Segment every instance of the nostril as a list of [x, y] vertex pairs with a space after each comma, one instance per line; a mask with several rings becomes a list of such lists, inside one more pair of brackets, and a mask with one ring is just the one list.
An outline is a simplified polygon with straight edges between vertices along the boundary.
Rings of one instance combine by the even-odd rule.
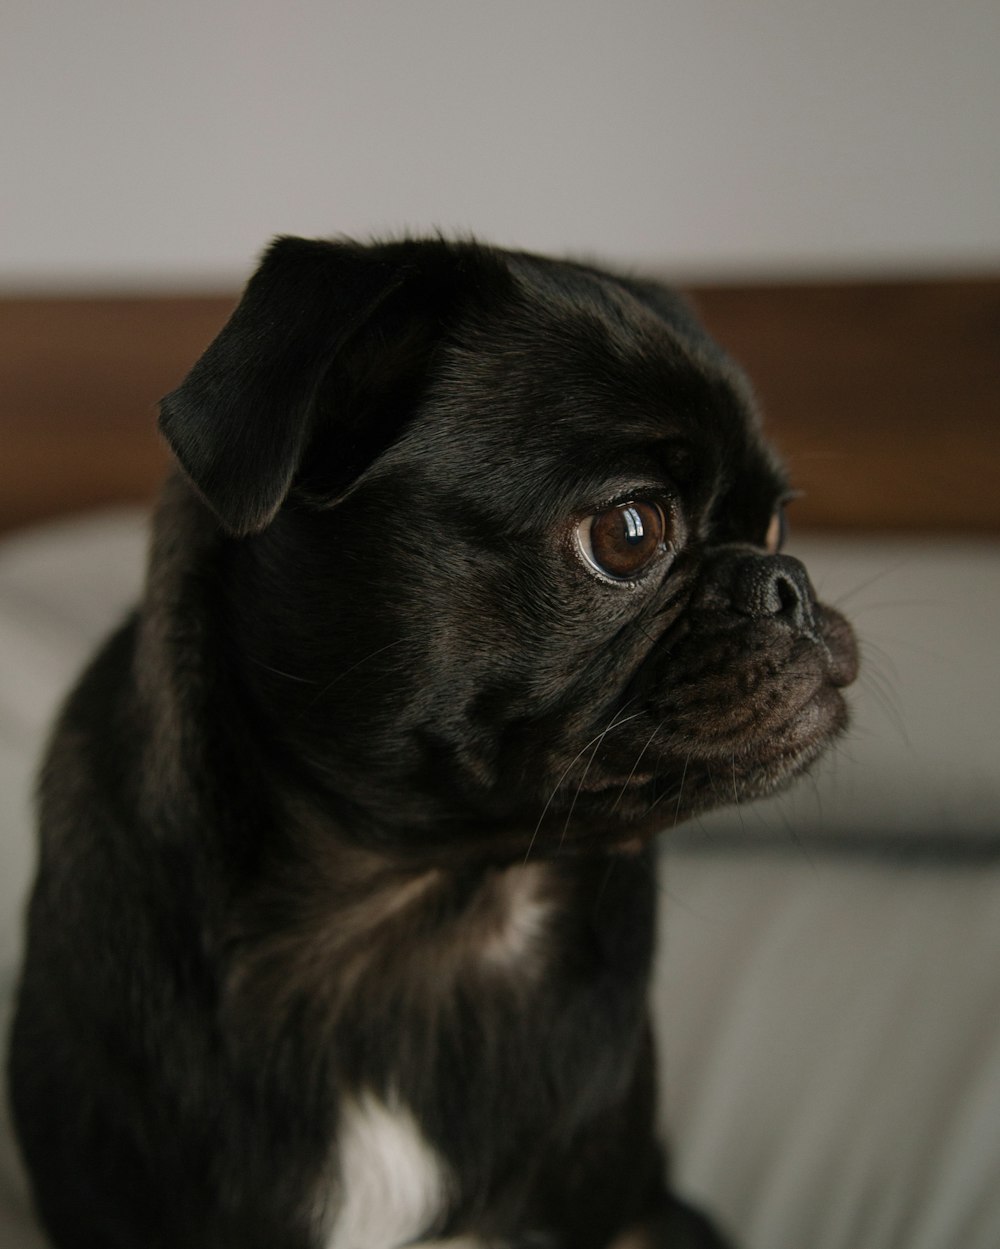
[[787, 576], [777, 575], [774, 580], [773, 591], [776, 609], [773, 614], [796, 615], [801, 605], [800, 595], [796, 586]]
[[728, 581], [731, 607], [740, 614], [759, 619], [769, 618], [783, 621], [800, 630], [808, 629], [811, 625], [813, 596], [806, 571], [796, 559], [782, 555], [743, 555], [730, 566]]
[[739, 612], [758, 618], [783, 616], [795, 617], [801, 608], [801, 595], [793, 579], [779, 570], [761, 564], [747, 571], [738, 586], [734, 604]]
[[695, 603], [697, 607], [731, 617], [735, 616], [776, 623], [799, 632], [818, 635], [815, 597], [806, 569], [796, 558], [780, 554], [767, 554], [738, 547], [723, 549], [704, 565]]

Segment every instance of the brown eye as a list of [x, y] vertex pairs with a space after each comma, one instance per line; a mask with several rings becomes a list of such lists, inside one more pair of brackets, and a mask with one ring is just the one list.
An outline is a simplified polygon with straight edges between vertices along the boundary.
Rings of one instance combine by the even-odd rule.
[[585, 518], [577, 528], [577, 539], [584, 557], [596, 570], [614, 579], [623, 580], [638, 576], [665, 548], [666, 521], [660, 505], [647, 500], [634, 500], [605, 510]]
[[787, 536], [787, 521], [784, 504], [779, 504], [773, 514], [770, 521], [765, 539], [765, 547], [770, 554], [777, 554], [783, 549]]

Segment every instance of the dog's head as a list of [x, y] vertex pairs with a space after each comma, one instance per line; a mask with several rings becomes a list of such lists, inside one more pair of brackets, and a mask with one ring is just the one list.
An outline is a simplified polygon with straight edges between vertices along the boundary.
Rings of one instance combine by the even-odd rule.
[[364, 835], [416, 847], [513, 846], [536, 853], [630, 844], [701, 809], [772, 792], [804, 769], [846, 723], [842, 689], [856, 674], [854, 637], [843, 616], [817, 603], [804, 566], [781, 551], [788, 482], [762, 438], [746, 382], [670, 290], [576, 265], [439, 240], [366, 246], [284, 239], [269, 250], [231, 320], [162, 409], [161, 427], [219, 533], [220, 607], [243, 714], [289, 772]]

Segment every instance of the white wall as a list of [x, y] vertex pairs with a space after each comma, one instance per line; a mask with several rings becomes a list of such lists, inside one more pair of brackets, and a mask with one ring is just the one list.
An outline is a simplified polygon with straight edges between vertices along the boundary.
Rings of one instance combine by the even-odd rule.
[[5, 0], [0, 18], [0, 283], [5, 289], [233, 284], [268, 237], [277, 231], [322, 235], [443, 226], [537, 249], [584, 252], [671, 268], [681, 276], [1000, 267], [1000, 3], [995, 0], [335, 0]]

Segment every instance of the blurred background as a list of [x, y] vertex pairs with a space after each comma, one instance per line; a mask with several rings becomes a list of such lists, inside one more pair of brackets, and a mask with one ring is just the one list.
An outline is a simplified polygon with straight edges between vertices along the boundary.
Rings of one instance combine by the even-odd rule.
[[993, 0], [844, 0], [836, 5], [813, 0], [511, 0], [499, 5], [466, 0], [142, 0], [9, 0], [4, 9], [0, 80], [4, 178], [0, 278], [10, 290], [169, 290], [238, 285], [268, 235], [440, 229], [477, 232], [497, 242], [545, 251], [589, 253], [695, 278], [974, 271], [1000, 264], [1000, 10]]
[[1000, 7], [992, 0], [844, 0], [836, 5], [810, 0], [515, 0], [499, 5], [460, 0], [131, 0], [7, 0], [0, 30], [0, 523], [5, 529], [67, 509], [150, 495], [164, 467], [153, 429], [156, 399], [180, 378], [222, 322], [262, 246], [275, 233], [360, 235], [444, 229], [530, 249], [594, 257], [673, 278], [692, 292], [710, 326], [754, 376], [772, 429], [806, 493], [798, 520], [828, 526], [993, 530], [1000, 517], [982, 466], [1000, 459], [994, 414], [1000, 387], [1000, 154]]

